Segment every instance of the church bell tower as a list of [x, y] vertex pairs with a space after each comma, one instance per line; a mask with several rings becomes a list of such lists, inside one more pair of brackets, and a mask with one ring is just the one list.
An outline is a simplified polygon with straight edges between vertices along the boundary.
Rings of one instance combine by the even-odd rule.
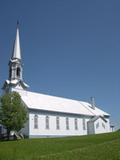
[[21, 56], [20, 40], [19, 33], [19, 24], [17, 21], [17, 26], [16, 37], [14, 42], [12, 55], [9, 62], [9, 75], [8, 80], [6, 80], [3, 86], [3, 90], [6, 92], [10, 92], [11, 91], [15, 88], [18, 89], [22, 89], [26, 90], [28, 87], [28, 86], [23, 80], [22, 71], [23, 73], [23, 68]]

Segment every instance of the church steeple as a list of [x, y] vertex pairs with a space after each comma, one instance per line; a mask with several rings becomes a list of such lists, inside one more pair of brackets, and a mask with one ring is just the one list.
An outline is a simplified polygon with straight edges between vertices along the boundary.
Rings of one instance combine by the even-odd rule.
[[14, 42], [12, 56], [9, 62], [9, 80], [16, 80], [14, 79], [22, 80], [22, 67], [21, 54], [20, 43], [19, 30], [18, 23], [17, 21], [17, 26], [16, 37]]
[[16, 37], [14, 42], [12, 55], [9, 62], [9, 75], [8, 80], [6, 80], [3, 86], [3, 90], [6, 92], [13, 91], [11, 90], [15, 88], [20, 89], [27, 89], [29, 86], [25, 83], [24, 83], [22, 74], [23, 70], [23, 68], [21, 56], [20, 40], [19, 31], [19, 25], [17, 21], [17, 24]]
[[21, 60], [21, 52], [20, 43], [19, 30], [19, 22], [17, 22], [17, 26], [16, 37], [15, 42], [13, 47], [13, 51], [11, 59], [17, 59]]

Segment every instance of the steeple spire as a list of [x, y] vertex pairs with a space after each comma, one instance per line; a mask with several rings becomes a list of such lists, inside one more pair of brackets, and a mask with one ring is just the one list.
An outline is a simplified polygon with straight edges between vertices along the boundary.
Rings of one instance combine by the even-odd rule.
[[16, 38], [14, 43], [12, 56], [11, 59], [17, 59], [21, 60], [21, 53], [20, 44], [19, 31], [19, 23], [17, 20], [17, 25]]

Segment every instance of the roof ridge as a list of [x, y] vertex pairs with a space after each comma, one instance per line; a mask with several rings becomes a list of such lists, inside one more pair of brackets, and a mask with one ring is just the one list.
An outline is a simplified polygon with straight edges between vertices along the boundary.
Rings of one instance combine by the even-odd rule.
[[46, 96], [53, 98], [63, 99], [69, 101], [74, 101], [79, 102], [77, 101], [82, 102], [85, 103], [83, 102], [90, 104], [87, 102], [78, 100], [69, 98], [63, 97], [52, 95], [47, 94], [45, 93], [41, 93], [29, 91], [26, 92], [31, 92], [29, 93], [34, 94]]

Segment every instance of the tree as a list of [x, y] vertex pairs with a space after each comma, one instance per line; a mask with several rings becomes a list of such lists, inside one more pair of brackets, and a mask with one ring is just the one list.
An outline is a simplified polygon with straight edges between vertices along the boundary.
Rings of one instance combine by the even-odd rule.
[[10, 131], [14, 130], [15, 131], [20, 131], [20, 129], [24, 127], [24, 125], [27, 120], [27, 111], [22, 101], [21, 102], [21, 98], [20, 95], [16, 92], [11, 92], [13, 93], [8, 93], [4, 95], [0, 98], [0, 124], [1, 124], [6, 127], [7, 131], [8, 140], [10, 136]]

